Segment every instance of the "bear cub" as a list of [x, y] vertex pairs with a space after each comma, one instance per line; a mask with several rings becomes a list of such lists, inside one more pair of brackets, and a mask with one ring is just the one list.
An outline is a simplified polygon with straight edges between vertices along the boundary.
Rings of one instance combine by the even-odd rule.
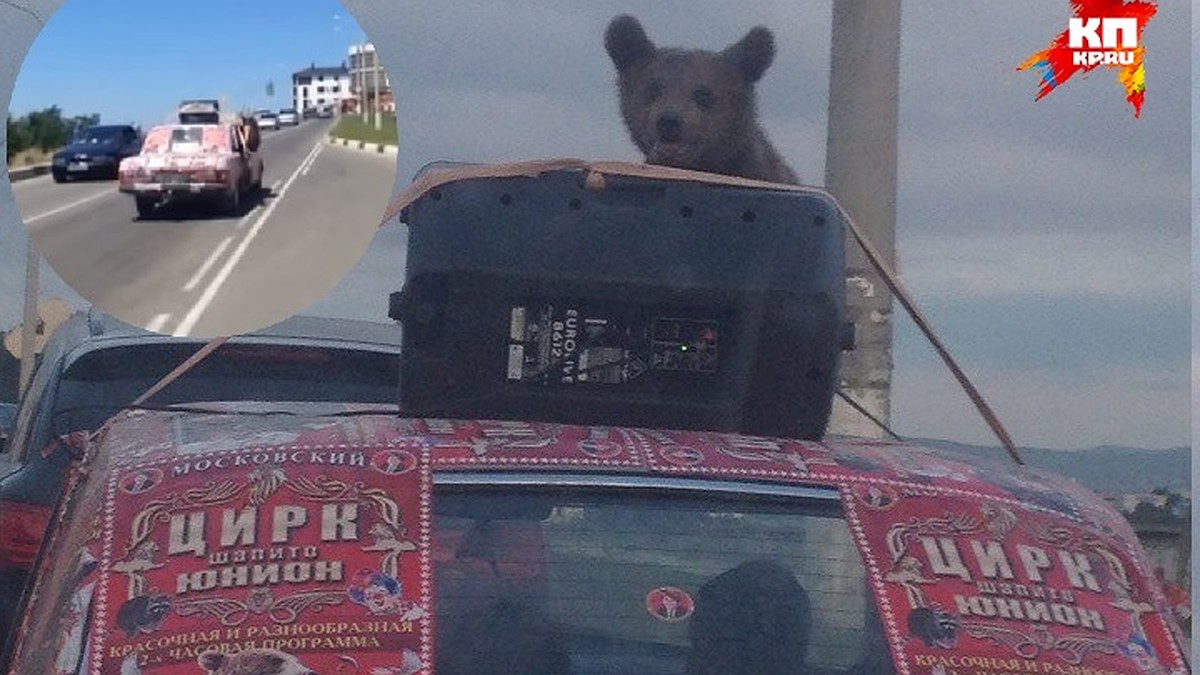
[[636, 18], [622, 14], [611, 21], [605, 35], [605, 47], [616, 68], [621, 112], [634, 144], [645, 154], [646, 163], [796, 185], [800, 181], [769, 141], [757, 119], [755, 85], [775, 58], [774, 37], [766, 27], [753, 27], [741, 40], [719, 52], [656, 47]]
[[198, 663], [207, 675], [318, 675], [315, 671], [307, 667], [296, 657], [290, 654], [272, 649], [252, 648], [226, 655], [216, 650], [208, 650], [198, 657]]

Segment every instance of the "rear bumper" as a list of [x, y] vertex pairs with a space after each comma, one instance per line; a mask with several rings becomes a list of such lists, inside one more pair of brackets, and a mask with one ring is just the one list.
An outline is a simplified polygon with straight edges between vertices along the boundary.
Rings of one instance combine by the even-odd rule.
[[196, 196], [211, 195], [228, 192], [231, 188], [227, 184], [219, 183], [192, 183], [176, 185], [166, 185], [159, 183], [137, 183], [120, 184], [119, 189], [122, 193], [145, 197], [171, 197], [192, 195]]
[[52, 162], [51, 171], [55, 176], [64, 177], [70, 177], [87, 178], [101, 175], [110, 176], [117, 172], [120, 160], [116, 158], [104, 157], [106, 158], [94, 158], [84, 162], [87, 168], [79, 169], [77, 162]]

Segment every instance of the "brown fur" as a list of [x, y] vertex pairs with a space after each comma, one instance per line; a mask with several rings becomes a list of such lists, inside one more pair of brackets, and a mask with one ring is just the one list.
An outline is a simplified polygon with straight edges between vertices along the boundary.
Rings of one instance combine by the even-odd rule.
[[317, 675], [315, 671], [308, 668], [295, 656], [276, 650], [254, 648], [227, 654], [214, 650], [206, 651], [198, 657], [198, 663], [208, 675]]
[[605, 47], [617, 70], [621, 112], [634, 143], [645, 154], [647, 163], [791, 184], [800, 182], [797, 176], [771, 144], [757, 119], [755, 85], [774, 60], [774, 37], [766, 27], [754, 27], [740, 41], [719, 52], [657, 47], [647, 36], [638, 20], [625, 14], [613, 19], [605, 34]]

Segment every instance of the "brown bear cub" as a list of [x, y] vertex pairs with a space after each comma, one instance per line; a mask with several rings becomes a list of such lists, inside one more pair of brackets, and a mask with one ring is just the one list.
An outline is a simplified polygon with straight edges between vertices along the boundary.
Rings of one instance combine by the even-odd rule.
[[720, 52], [655, 47], [636, 18], [624, 14], [613, 19], [606, 30], [605, 47], [617, 70], [621, 112], [634, 142], [646, 157], [646, 163], [789, 184], [799, 183], [797, 176], [771, 144], [757, 119], [755, 85], [771, 64], [775, 55], [773, 34], [763, 26], [753, 28], [743, 39]]
[[207, 675], [318, 675], [315, 671], [306, 667], [298, 658], [290, 654], [272, 649], [252, 648], [226, 655], [216, 650], [209, 650], [198, 656], [198, 663]]

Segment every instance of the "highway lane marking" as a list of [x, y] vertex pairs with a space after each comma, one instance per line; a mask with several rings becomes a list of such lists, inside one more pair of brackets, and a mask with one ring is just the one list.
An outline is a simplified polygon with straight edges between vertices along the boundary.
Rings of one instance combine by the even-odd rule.
[[242, 229], [251, 219], [254, 216], [261, 211], [262, 203], [260, 202], [253, 207], [252, 207], [250, 211], [240, 218], [235, 226], [235, 229]]
[[[258, 213], [260, 213], [263, 207], [263, 202], [260, 201], [244, 216], [240, 219], [234, 229], [241, 229], [250, 221], [251, 217]], [[275, 195], [282, 181], [277, 179], [269, 188], [269, 193]]]
[[28, 225], [39, 220], [50, 217], [57, 214], [74, 208], [108, 195], [119, 193], [114, 190], [107, 190], [72, 202], [43, 213], [24, 219], [25, 224]]
[[176, 328], [172, 335], [178, 337], [186, 337], [206, 310], [231, 273], [233, 268], [244, 254], [251, 242], [256, 236], [297, 178], [301, 175], [301, 171], [321, 149], [322, 143], [318, 142], [306, 158], [288, 178], [269, 205], [265, 209], [231, 255], [227, 259], [225, 263], [205, 289], [202, 295]]
[[316, 152], [312, 154], [307, 163], [307, 166], [304, 166], [301, 174], [307, 176], [309, 171], [315, 162], [316, 158], [324, 147], [324, 143], [319, 143], [316, 147]]
[[154, 332], [159, 332], [163, 326], [171, 318], [169, 313], [159, 313], [145, 326], [146, 330]]
[[223, 239], [207, 258], [202, 265], [182, 289], [186, 292], [191, 292], [200, 282], [216, 262], [219, 257], [232, 242], [234, 235], [229, 235]]

